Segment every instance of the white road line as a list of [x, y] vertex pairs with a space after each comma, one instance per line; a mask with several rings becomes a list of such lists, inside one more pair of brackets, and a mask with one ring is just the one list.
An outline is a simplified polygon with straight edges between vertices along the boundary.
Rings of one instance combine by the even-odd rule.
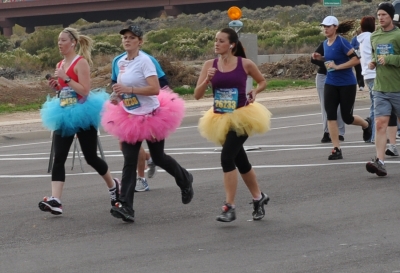
[[[245, 146], [245, 149], [248, 149], [246, 153], [261, 153], [274, 152], [287, 151], [310, 150], [326, 150], [332, 148], [324, 144], [317, 144], [315, 145], [265, 145]], [[187, 152], [168, 152], [168, 155], [206, 155], [208, 154], [219, 155], [221, 148], [219, 147], [212, 148], [202, 148], [198, 149], [188, 148], [176, 148], [164, 149], [170, 151], [189, 151]], [[48, 157], [18, 157], [21, 156], [33, 156], [37, 154], [33, 153], [31, 154], [24, 154], [0, 155], [0, 161], [6, 161], [47, 160], [50, 158]], [[369, 147], [374, 149], [373, 145], [364, 143], [360, 145], [342, 145], [341, 148], [347, 149], [362, 148]], [[122, 153], [119, 151], [114, 151], [118, 154], [109, 154], [112, 152], [105, 153], [107, 157], [122, 157]], [[262, 148], [270, 148], [268, 149], [256, 149], [257, 147]], [[72, 156], [68, 156], [68, 159], [72, 159]], [[41, 155], [44, 153], [39, 153], [36, 155]], [[197, 151], [199, 150], [206, 150], [204, 151]], [[76, 154], [76, 158], [78, 157]]]
[[[304, 164], [295, 164], [291, 165], [287, 164], [283, 165], [261, 165], [251, 166], [255, 169], [283, 168], [287, 168], [310, 167], [322, 167], [326, 166], [345, 165], [365, 165], [366, 161], [361, 162], [342, 162], [326, 163]], [[37, 175], [0, 175], [0, 178], [47, 178], [51, 177], [51, 174], [41, 174]], [[204, 171], [221, 170], [221, 167], [211, 167], [209, 168], [188, 168], [187, 170], [191, 172]], [[66, 176], [80, 176], [95, 175], [99, 174], [96, 172], [86, 172], [84, 173], [66, 174]], [[386, 161], [385, 164], [399, 164], [400, 161]], [[121, 174], [121, 171], [111, 171], [112, 174]], [[166, 171], [160, 169], [156, 171], [161, 173]]]

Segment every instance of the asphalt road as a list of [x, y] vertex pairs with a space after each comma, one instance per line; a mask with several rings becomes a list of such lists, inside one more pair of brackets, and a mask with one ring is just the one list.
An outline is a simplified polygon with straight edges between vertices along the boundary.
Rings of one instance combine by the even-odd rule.
[[[262, 190], [272, 197], [263, 220], [256, 222], [251, 220], [251, 196], [241, 181], [239, 185], [236, 204], [237, 220], [231, 223], [222, 223], [215, 221], [224, 200], [224, 194], [218, 148], [201, 137], [196, 130], [197, 116], [186, 119], [182, 126], [166, 143], [166, 151], [194, 174], [194, 200], [186, 206], [181, 203], [179, 189], [169, 175], [161, 171], [149, 181], [151, 191], [135, 194], [136, 222], [130, 225], [109, 215], [110, 204], [107, 189], [101, 178], [84, 162], [82, 172], [77, 157], [72, 171], [72, 158], [67, 159], [67, 179], [62, 200], [64, 213], [61, 217], [41, 212], [36, 205], [42, 197], [50, 194], [50, 176], [47, 172], [50, 137], [20, 137], [0, 140], [0, 272], [36, 273], [73, 272], [186, 272], [265, 272], [280, 273], [341, 272], [345, 273], [368, 272], [400, 272], [400, 215], [399, 158], [387, 159], [388, 176], [382, 179], [365, 171], [365, 164], [375, 153], [374, 145], [363, 143], [361, 128], [354, 126], [346, 126], [345, 140], [342, 144], [344, 159], [337, 161], [326, 160], [331, 150], [330, 144], [321, 144], [322, 130], [318, 104], [305, 106], [273, 109], [272, 130], [265, 135], [252, 137], [246, 143], [250, 160], [256, 171]], [[122, 157], [115, 139], [101, 134], [101, 142], [114, 177], [121, 177]], [[355, 112], [363, 117], [368, 115], [367, 102], [357, 102]]]

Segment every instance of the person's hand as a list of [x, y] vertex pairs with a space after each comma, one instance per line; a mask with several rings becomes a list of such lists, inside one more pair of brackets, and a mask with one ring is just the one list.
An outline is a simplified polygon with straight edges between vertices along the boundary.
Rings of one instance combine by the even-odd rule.
[[113, 92], [114, 92], [119, 96], [123, 95], [124, 94], [132, 94], [133, 88], [131, 87], [125, 86], [119, 83], [117, 83], [112, 86]]
[[383, 65], [385, 65], [385, 60], [384, 56], [380, 56], [379, 58], [378, 56], [377, 62], [378, 60], [378, 64]]
[[311, 57], [316, 60], [321, 60], [322, 58], [321, 54], [316, 52], [312, 53]]
[[110, 102], [115, 105], [119, 105], [118, 104], [121, 100], [119, 96], [114, 92], [112, 92], [110, 96]]
[[335, 63], [334, 61], [331, 61], [327, 63], [326, 66], [327, 69], [332, 69], [337, 70], [337, 66], [338, 67]]
[[371, 61], [368, 65], [368, 68], [372, 70], [375, 69], [376, 65], [376, 63], [372, 62]]
[[257, 93], [255, 89], [251, 90], [247, 95], [247, 100], [249, 103], [253, 103], [255, 101]]
[[59, 84], [57, 80], [53, 78], [51, 78], [48, 80], [48, 84], [53, 90], [58, 91], [60, 88]]
[[208, 69], [207, 72], [207, 80], [210, 81], [211, 81], [215, 74], [217, 69], [213, 67], [212, 67]]
[[56, 78], [62, 78], [60, 79], [65, 80], [67, 77], [68, 79], [68, 77], [65, 72], [62, 68], [56, 68], [55, 72], [54, 74]]

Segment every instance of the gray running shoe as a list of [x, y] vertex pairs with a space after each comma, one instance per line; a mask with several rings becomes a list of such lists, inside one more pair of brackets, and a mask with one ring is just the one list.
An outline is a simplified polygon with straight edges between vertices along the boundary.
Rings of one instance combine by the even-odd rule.
[[379, 158], [376, 158], [371, 161], [373, 162], [369, 162], [366, 164], [366, 168], [368, 172], [377, 174], [379, 176], [386, 176], [387, 174], [387, 172], [384, 165], [379, 161]]
[[218, 216], [217, 216], [216, 220], [222, 222], [231, 222], [235, 220], [236, 219], [235, 208], [232, 208], [231, 204], [227, 203], [222, 207], [222, 213]]
[[146, 178], [144, 178], [138, 177], [136, 183], [135, 191], [137, 192], [141, 192], [148, 191], [150, 190]]
[[386, 155], [391, 156], [399, 156], [399, 154], [397, 148], [395, 144], [389, 144], [386, 151], [385, 152]]
[[154, 162], [150, 161], [152, 162], [150, 162], [146, 165], [148, 165], [148, 173], [147, 171], [148, 178], [153, 178], [155, 175], [157, 170], [156, 168], [156, 164], [155, 166]]

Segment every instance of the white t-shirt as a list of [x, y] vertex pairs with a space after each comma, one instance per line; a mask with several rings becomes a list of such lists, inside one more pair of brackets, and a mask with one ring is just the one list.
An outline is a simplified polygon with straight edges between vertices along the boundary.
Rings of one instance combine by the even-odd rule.
[[[118, 62], [119, 72], [117, 82], [122, 84], [126, 86], [137, 87], [143, 87], [148, 86], [146, 79], [151, 76], [157, 76], [156, 68], [151, 60], [148, 56], [143, 53], [139, 51], [139, 55], [132, 60], [126, 60], [126, 58], [121, 58]], [[124, 109], [129, 113], [136, 115], [144, 115], [148, 114], [152, 112], [160, 106], [158, 98], [154, 95], [150, 96], [138, 95], [125, 94], [123, 97], [124, 105]]]

